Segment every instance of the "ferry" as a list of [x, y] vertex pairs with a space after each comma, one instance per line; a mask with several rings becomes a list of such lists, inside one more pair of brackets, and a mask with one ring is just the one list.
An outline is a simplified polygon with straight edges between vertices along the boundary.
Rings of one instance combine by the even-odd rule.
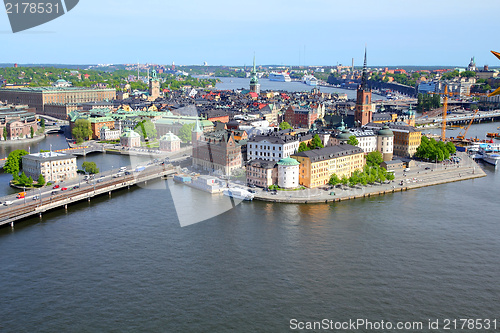
[[487, 154], [483, 154], [482, 160], [485, 162], [495, 166], [495, 168], [498, 164], [499, 159], [500, 161], [500, 154], [496, 153], [485, 153]]
[[223, 194], [230, 197], [242, 200], [250, 201], [254, 199], [254, 194], [246, 190], [239, 188], [228, 188], [223, 191]]
[[287, 82], [291, 82], [291, 79], [288, 73], [286, 72], [271, 72], [269, 75], [269, 79], [270, 81]]
[[305, 75], [303, 78], [303, 82], [308, 85], [311, 86], [317, 86], [318, 80], [312, 75]]

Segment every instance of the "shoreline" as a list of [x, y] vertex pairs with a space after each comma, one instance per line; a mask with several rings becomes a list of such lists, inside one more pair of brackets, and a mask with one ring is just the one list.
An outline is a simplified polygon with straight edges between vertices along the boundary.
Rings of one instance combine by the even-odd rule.
[[0, 145], [22, 144], [37, 142], [43, 140], [46, 136], [46, 134], [42, 134], [44, 135], [36, 136], [33, 138], [22, 139], [16, 140], [0, 140]]
[[[420, 163], [420, 168], [416, 168], [405, 177], [403, 175], [397, 176], [393, 182], [387, 183], [364, 186], [357, 185], [353, 187], [336, 188], [326, 191], [320, 188], [308, 189], [301, 191], [278, 191], [276, 195], [272, 195], [271, 192], [260, 191], [254, 195], [254, 200], [267, 202], [297, 204], [314, 204], [338, 202], [407, 191], [425, 187], [485, 177], [488, 176], [486, 174], [478, 164], [465, 154], [457, 154], [463, 158], [463, 165], [453, 165], [449, 166], [439, 165], [434, 165], [431, 163]], [[427, 170], [424, 169], [430, 165], [435, 169]], [[399, 185], [402, 180], [404, 185]], [[336, 195], [329, 195], [333, 192]]]

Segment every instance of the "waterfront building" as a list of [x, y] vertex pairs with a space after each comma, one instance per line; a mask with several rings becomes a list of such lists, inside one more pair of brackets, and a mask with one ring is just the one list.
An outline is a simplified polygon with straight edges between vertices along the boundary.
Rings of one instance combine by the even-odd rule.
[[[50, 104], [69, 104], [108, 100], [112, 100], [116, 98], [116, 90], [113, 88], [94, 88], [72, 87], [66, 87], [62, 88], [56, 87], [24, 87], [14, 89], [0, 88], [0, 100], [4, 101], [6, 100], [11, 103], [26, 104], [37, 109], [36, 110], [36, 114], [47, 114], [45, 110], [45, 105]], [[61, 119], [66, 119], [67, 115], [65, 116], [60, 116]]]
[[[36, 132], [38, 128], [36, 116], [34, 112], [30, 112], [31, 109], [26, 106], [15, 106], [12, 105], [8, 106], [0, 106], [0, 134], [1, 140], [12, 140], [30, 138], [31, 136], [31, 131]], [[6, 137], [4, 137], [5, 132], [6, 130]]]
[[284, 188], [288, 189], [295, 188], [299, 186], [299, 167], [300, 163], [296, 159], [289, 157], [281, 159], [277, 164], [278, 166], [278, 185], [280, 188]]
[[371, 122], [373, 123], [366, 124], [364, 128], [378, 131], [382, 129], [386, 125], [393, 133], [393, 155], [403, 157], [411, 157], [415, 154], [417, 149], [420, 145], [421, 141], [421, 132], [415, 129], [415, 127], [407, 125], [406, 123], [400, 122], [380, 124]]
[[235, 140], [234, 136], [231, 130], [219, 130], [204, 133], [198, 121], [192, 133], [192, 143], [193, 147], [192, 158], [192, 163], [193, 167], [223, 175], [230, 175], [233, 171], [242, 167], [243, 158], [241, 144]]
[[369, 88], [368, 83], [367, 63], [366, 56], [366, 48], [365, 51], [364, 62], [361, 83], [358, 87], [357, 92], [356, 106], [355, 113], [355, 122], [357, 126], [363, 126], [368, 123], [372, 121], [372, 117], [375, 105], [372, 102], [372, 95], [371, 88]]
[[43, 152], [39, 153], [29, 154], [22, 157], [22, 169], [27, 177], [31, 177], [36, 181], [41, 173], [46, 181], [47, 182], [58, 182], [76, 178], [77, 172], [76, 156], [72, 155], [54, 152]]
[[175, 152], [180, 150], [180, 145], [181, 141], [179, 137], [170, 132], [160, 137], [159, 142], [159, 149], [162, 151], [171, 152]]
[[394, 146], [394, 134], [388, 126], [384, 125], [377, 133], [377, 150], [382, 153], [383, 161], [391, 161], [393, 156]]
[[350, 177], [355, 170], [362, 170], [365, 164], [364, 152], [361, 148], [346, 144], [331, 146], [323, 148], [300, 152], [290, 156], [295, 159], [300, 163], [299, 170], [299, 184], [309, 188], [312, 188], [324, 185], [328, 183], [331, 175], [335, 174], [340, 178], [344, 176]]
[[132, 131], [129, 127], [125, 128], [124, 132], [120, 137], [120, 144], [124, 147], [140, 147], [141, 143], [141, 138], [139, 134], [133, 130]]
[[277, 132], [279, 133], [271, 133], [264, 135], [257, 135], [248, 140], [247, 146], [248, 158], [250, 160], [259, 159], [273, 161], [278, 161], [289, 156], [297, 151], [300, 143], [298, 138], [294, 136], [284, 134]]
[[246, 180], [247, 184], [261, 187], [266, 188], [270, 186], [278, 183], [278, 170], [277, 165], [275, 161], [264, 160], [260, 159], [256, 159], [249, 162], [246, 166]]
[[105, 125], [100, 128], [100, 139], [104, 141], [117, 140], [121, 139], [120, 138], [121, 131], [119, 130], [114, 129], [110, 129]]

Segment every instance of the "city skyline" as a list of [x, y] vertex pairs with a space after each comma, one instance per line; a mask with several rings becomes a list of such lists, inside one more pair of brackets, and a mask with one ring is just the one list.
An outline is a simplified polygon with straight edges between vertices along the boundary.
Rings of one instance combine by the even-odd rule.
[[6, 51], [0, 58], [0, 63], [120, 64], [127, 63], [147, 63], [189, 65], [201, 65], [206, 61], [209, 65], [250, 66], [254, 52], [259, 65], [315, 66], [350, 65], [354, 57], [354, 66], [361, 66], [365, 44], [368, 49], [368, 66], [466, 66], [473, 55], [478, 66], [488, 65], [495, 66], [497, 61], [489, 50], [499, 50], [489, 35], [495, 30], [495, 9], [500, 9], [500, 4], [493, 0], [482, 1], [481, 21], [476, 25], [475, 10], [467, 1], [442, 1], [438, 3], [427, 0], [420, 1], [417, 5], [388, 0], [375, 3], [364, 0], [346, 3], [318, 0], [306, 3], [297, 1], [275, 1], [270, 3], [258, 0], [249, 5], [220, 0], [207, 4], [199, 1], [166, 3], [158, 0], [152, 0], [141, 6], [130, 0], [100, 3], [94, 0], [81, 1], [75, 9], [52, 21], [24, 32], [12, 34], [5, 11], [0, 20], [0, 30]]

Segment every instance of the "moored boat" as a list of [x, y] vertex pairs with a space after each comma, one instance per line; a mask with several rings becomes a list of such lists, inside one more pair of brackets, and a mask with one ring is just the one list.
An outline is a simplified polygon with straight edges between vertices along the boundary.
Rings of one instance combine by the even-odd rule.
[[234, 188], [228, 188], [223, 191], [223, 194], [230, 197], [242, 200], [250, 201], [254, 199], [254, 194], [246, 190], [240, 188], [236, 188], [232, 187]]

